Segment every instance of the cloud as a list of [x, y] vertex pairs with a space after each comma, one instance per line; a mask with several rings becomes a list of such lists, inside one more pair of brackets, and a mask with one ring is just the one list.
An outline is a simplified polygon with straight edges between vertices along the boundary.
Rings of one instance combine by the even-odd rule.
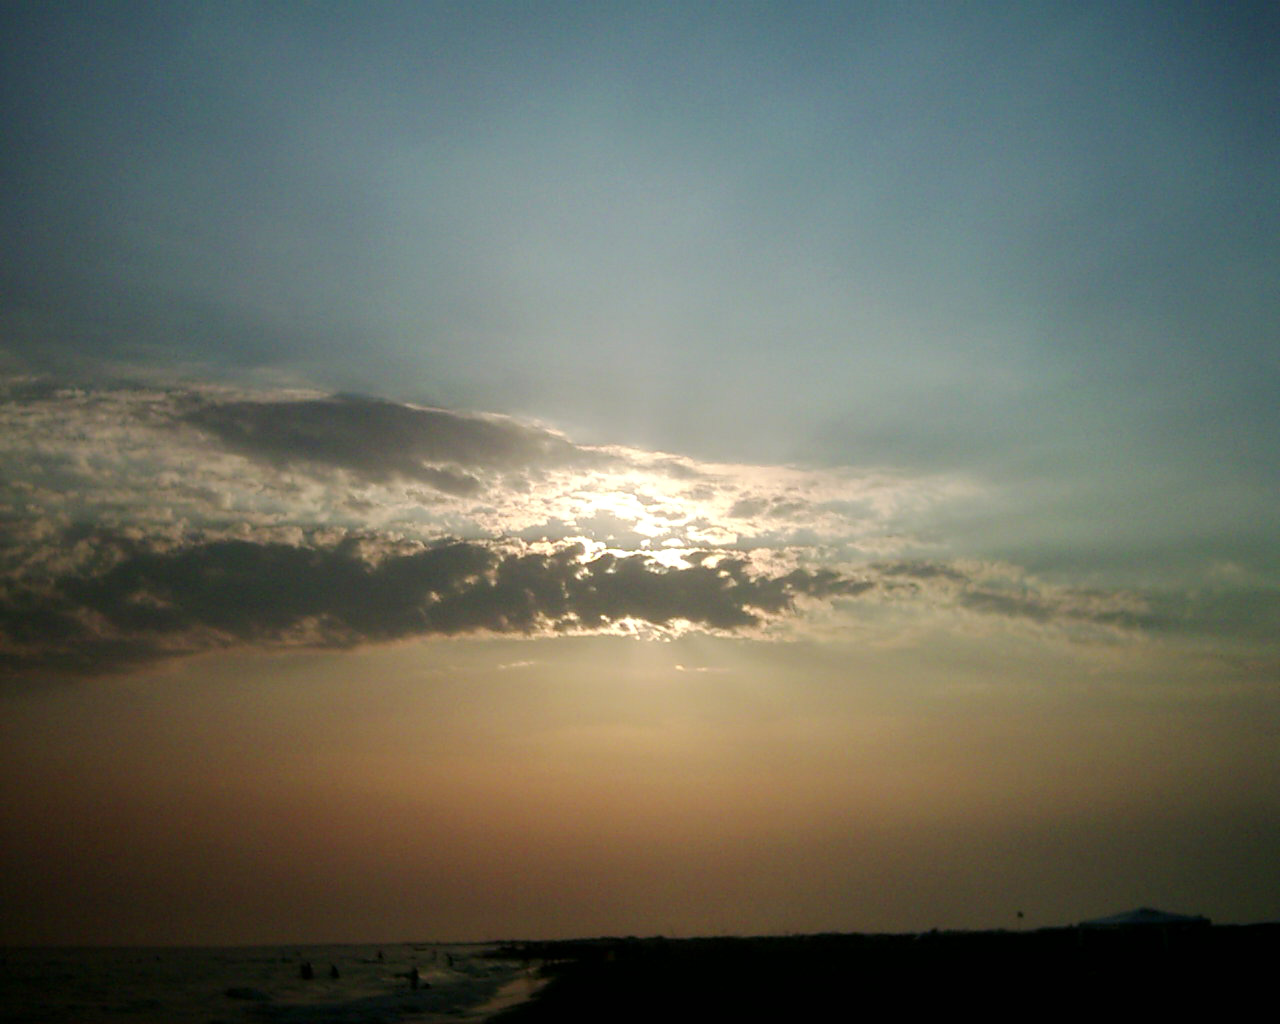
[[886, 595], [959, 610], [991, 617], [1057, 627], [1085, 626], [1126, 631], [1149, 628], [1156, 621], [1148, 597], [1122, 590], [1105, 590], [1050, 584], [1034, 578], [1018, 567], [1006, 564], [959, 561], [949, 563], [923, 560], [880, 563], [870, 566]]
[[978, 492], [971, 480], [871, 470], [703, 463], [664, 452], [578, 446], [548, 430], [509, 419], [340, 396], [242, 393], [201, 386], [70, 388], [39, 381], [9, 381], [0, 408], [0, 670], [16, 675], [90, 675], [232, 646], [347, 647], [426, 636], [709, 631], [781, 637], [803, 631], [806, 617], [838, 630], [874, 603], [881, 612], [947, 616], [957, 629], [980, 619], [1022, 630], [1243, 634], [1262, 637], [1274, 625], [1276, 600], [1263, 584], [1225, 586], [1195, 598], [1067, 587], [1033, 578], [1018, 566], [945, 557], [937, 541], [936, 509]]
[[598, 463], [601, 457], [550, 432], [502, 418], [465, 415], [440, 409], [421, 408], [363, 397], [337, 396], [287, 401], [267, 400], [204, 403], [184, 416], [185, 421], [216, 436], [229, 450], [276, 465], [312, 465], [343, 469], [373, 482], [398, 478], [421, 482], [453, 496], [472, 496], [481, 490], [481, 481], [464, 469], [517, 469]]
[[1037, 586], [1009, 569], [896, 563], [843, 571], [825, 568], [779, 569], [774, 559], [716, 550], [691, 551], [676, 559], [588, 548], [583, 543], [525, 544], [512, 541], [443, 540], [428, 544], [365, 534], [317, 530], [285, 540], [220, 537], [150, 538], [79, 529], [41, 532], [31, 546], [71, 553], [10, 564], [0, 591], [0, 669], [13, 676], [99, 675], [179, 656], [235, 647], [347, 648], [410, 638], [479, 634], [533, 637], [591, 633], [688, 632], [761, 635], [801, 616], [816, 602], [830, 606], [857, 600], [1032, 622], [1043, 627], [1088, 625], [1133, 630], [1144, 623], [1145, 604], [1127, 595]]
[[744, 559], [698, 559], [695, 564], [667, 566], [646, 555], [588, 554], [580, 543], [539, 551], [490, 543], [447, 541], [431, 545], [392, 546], [377, 537], [312, 538], [301, 544], [216, 538], [171, 548], [104, 534], [93, 539], [98, 559], [80, 568], [7, 583], [0, 597], [0, 663], [9, 673], [100, 674], [169, 657], [235, 646], [346, 647], [413, 637], [478, 633], [536, 635], [615, 631], [629, 623], [730, 632], [758, 627], [764, 620], [793, 612], [798, 598], [856, 594], [871, 587], [868, 582], [843, 580], [833, 573], [796, 571], [775, 578], [754, 574]]
[[0, 515], [81, 521], [122, 530], [171, 528], [264, 530], [285, 525], [385, 531], [426, 541], [454, 537], [558, 541], [579, 537], [621, 549], [843, 547], [850, 553], [900, 554], [928, 529], [930, 511], [973, 488], [966, 480], [869, 470], [699, 463], [685, 457], [618, 446], [582, 447], [547, 429], [502, 417], [415, 407], [371, 399], [281, 392], [255, 394], [201, 385], [78, 387], [10, 380], [0, 388]]

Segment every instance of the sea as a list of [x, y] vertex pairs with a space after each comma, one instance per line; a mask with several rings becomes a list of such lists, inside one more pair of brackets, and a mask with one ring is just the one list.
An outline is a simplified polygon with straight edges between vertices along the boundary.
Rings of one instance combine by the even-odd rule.
[[301, 945], [221, 948], [0, 948], [0, 1020], [10, 1024], [398, 1024], [441, 1024], [464, 1021], [475, 1024], [531, 996], [540, 984], [535, 963], [495, 957], [496, 945], [411, 943], [374, 945]]

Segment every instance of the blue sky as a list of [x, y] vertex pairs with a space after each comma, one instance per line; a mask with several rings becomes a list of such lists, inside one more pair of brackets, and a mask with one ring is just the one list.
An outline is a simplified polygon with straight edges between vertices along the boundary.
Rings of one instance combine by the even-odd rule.
[[[587, 441], [636, 444], [728, 459], [971, 467], [993, 475], [1061, 478], [1138, 533], [1176, 487], [1205, 520], [1224, 514], [1197, 491], [1233, 492], [1235, 535], [1266, 510], [1256, 485], [1274, 478], [1275, 305], [1274, 68], [1266, 52], [1268, 7], [1239, 5], [1228, 15], [1183, 5], [651, 5], [584, 13], [574, 5], [282, 6], [96, 5], [12, 12], [7, 118], [12, 138], [7, 317], [12, 347], [40, 367], [86, 360], [293, 381], [405, 400], [534, 416]], [[1135, 515], [1125, 494], [1140, 487], [1160, 495]]]
[[[0, 41], [5, 192], [0, 290], [5, 555], [2, 664], [32, 724], [76, 713], [58, 702], [140, 686], [183, 721], [174, 673], [233, 710], [249, 697], [224, 682], [227, 663], [295, 682], [299, 663], [321, 676], [330, 716], [377, 663], [406, 687], [438, 692], [437, 664], [453, 665], [480, 709], [520, 671], [572, 688], [590, 662], [607, 678], [623, 644], [650, 673], [772, 708], [761, 721], [710, 700], [619, 706], [604, 731], [639, 763], [675, 751], [663, 772], [623, 771], [638, 806], [673, 799], [693, 850], [767, 835], [782, 796], [737, 797], [736, 833], [694, 828], [714, 796], [672, 795], [718, 749], [724, 779], [745, 767], [710, 738], [715, 729], [798, 756], [783, 785], [843, 794], [810, 801], [817, 836], [851, 808], [871, 809], [928, 864], [939, 806], [924, 778], [986, 778], [956, 798], [975, 814], [1005, 793], [1012, 809], [991, 834], [1018, 832], [1017, 772], [1043, 779], [1065, 815], [1089, 802], [1059, 791], [1034, 739], [1045, 728], [1101, 804], [1108, 729], [1139, 737], [1113, 777], [1153, 780], [1163, 741], [1188, 767], [1138, 802], [1151, 819], [1253, 837], [1168, 860], [1166, 895], [1241, 918], [1280, 913], [1249, 868], [1279, 850], [1273, 830], [1245, 827], [1276, 810], [1253, 731], [1276, 718], [1280, 545], [1276, 545], [1278, 257], [1276, 7], [1266, 4], [641, 3], [599, 6], [543, 3], [81, 4], [6, 7]], [[604, 858], [600, 884], [636, 893], [615, 916], [557, 919], [513, 897], [488, 909], [442, 911], [441, 933], [808, 928], [984, 924], [980, 898], [916, 900], [904, 873], [872, 910], [773, 881], [762, 918], [705, 889], [717, 859], [708, 854], [646, 902], [636, 877], [660, 878], [658, 862]], [[910, 795], [901, 806], [835, 786], [837, 758], [810, 764], [799, 752], [888, 723], [918, 751], [942, 721], [983, 716], [938, 694], [955, 690], [986, 708], [1010, 772], [987, 778], [980, 752], [951, 744], [931, 773], [886, 752], [886, 790]], [[546, 738], [565, 706], [548, 697], [518, 753], [480, 728], [467, 788], [477, 838], [508, 815], [497, 780], [540, 749], [558, 818], [602, 754], [573, 731], [561, 746]], [[52, 909], [88, 898], [83, 867], [59, 861], [68, 881], [24, 898], [23, 937], [160, 939], [186, 897], [124, 923], [107, 913], [58, 932]], [[80, 808], [62, 740], [33, 726], [5, 784], [38, 795], [62, 784], [66, 828]], [[1133, 886], [1073, 890], [1064, 860], [1046, 916], [1114, 911]], [[202, 783], [144, 779], [129, 765], [140, 809], [198, 805]], [[205, 928], [212, 941], [294, 937], [249, 913]], [[50, 855], [28, 831], [15, 839], [13, 878], [36, 877]], [[263, 852], [263, 879], [321, 839], [309, 817], [294, 848]], [[561, 840], [533, 828], [530, 862], [555, 867]], [[830, 706], [795, 679], [810, 675], [857, 691]], [[410, 923], [386, 908], [356, 927], [372, 939]], [[358, 745], [324, 754], [322, 775], [351, 774]], [[1185, 881], [1199, 870], [1238, 880], [1213, 895]], [[1046, 678], [1065, 726], [1036, 717]], [[1090, 850], [1117, 839], [1101, 824], [1078, 832]], [[837, 886], [836, 860], [796, 854]], [[1181, 721], [1189, 705], [1202, 709], [1205, 739]], [[1202, 800], [1206, 779], [1222, 776], [1224, 797]]]

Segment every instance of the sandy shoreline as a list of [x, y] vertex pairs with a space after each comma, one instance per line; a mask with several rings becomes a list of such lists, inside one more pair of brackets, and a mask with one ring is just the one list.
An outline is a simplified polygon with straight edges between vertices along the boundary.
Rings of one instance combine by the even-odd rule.
[[[830, 935], [748, 939], [610, 940], [565, 945], [566, 961], [551, 967], [552, 981], [532, 999], [494, 1017], [495, 1024], [584, 1024], [605, 1020], [619, 1024], [652, 1020], [672, 1024], [725, 1020], [739, 1024], [804, 1019], [820, 1020], [866, 1013], [950, 1014], [962, 1006], [981, 1011], [983, 1019], [1024, 1020], [1045, 1010], [1093, 1016], [1102, 1005], [1148, 1013], [1198, 1011], [1219, 1014], [1268, 995], [1273, 962], [1280, 951], [1280, 925], [1103, 933], [1066, 929], [1021, 933], [933, 933], [915, 936]], [[538, 951], [553, 957], [555, 944], [542, 944]]]

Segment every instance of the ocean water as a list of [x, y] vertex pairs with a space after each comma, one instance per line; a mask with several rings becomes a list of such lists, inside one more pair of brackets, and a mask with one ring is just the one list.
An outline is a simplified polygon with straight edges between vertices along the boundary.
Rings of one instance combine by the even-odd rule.
[[[528, 963], [490, 958], [491, 945], [394, 944], [213, 948], [0, 948], [0, 1020], [14, 1024], [257, 1024], [381, 1024], [478, 1021], [532, 994], [538, 984]], [[411, 988], [410, 974], [416, 966], [421, 981], [418, 989]], [[302, 964], [309, 963], [315, 977], [304, 980]]]

